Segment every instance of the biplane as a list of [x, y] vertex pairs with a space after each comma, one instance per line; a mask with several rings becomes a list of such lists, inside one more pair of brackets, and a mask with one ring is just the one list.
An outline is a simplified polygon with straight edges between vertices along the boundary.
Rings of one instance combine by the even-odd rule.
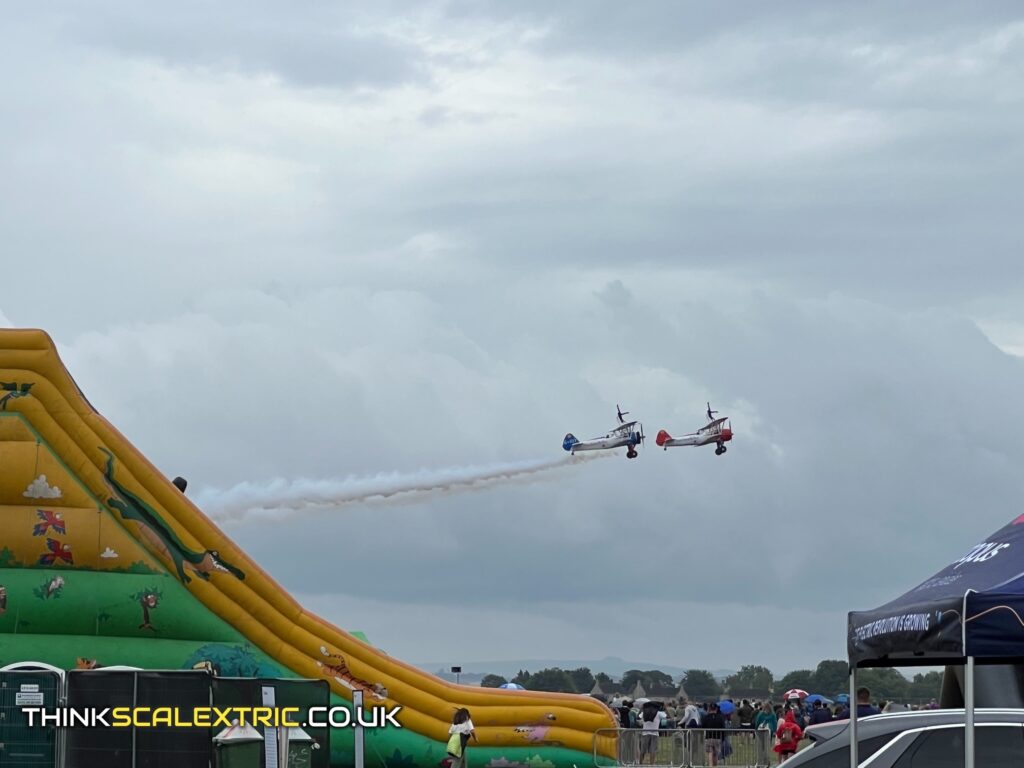
[[582, 441], [576, 438], [572, 433], [568, 433], [563, 440], [563, 449], [572, 454], [581, 451], [591, 451], [612, 449], [623, 447], [627, 448], [626, 458], [631, 459], [636, 458], [638, 454], [636, 449], [645, 439], [642, 425], [637, 421], [625, 422], [624, 417], [628, 412], [623, 412], [617, 404], [617, 417], [620, 424], [603, 436]]
[[707, 413], [710, 422], [694, 433], [689, 433], [675, 439], [664, 429], [659, 431], [656, 437], [656, 444], [665, 450], [669, 447], [682, 446], [702, 446], [716, 444], [715, 455], [721, 455], [727, 452], [726, 443], [732, 440], [733, 435], [728, 417], [713, 418], [718, 412], [712, 410], [708, 402]]

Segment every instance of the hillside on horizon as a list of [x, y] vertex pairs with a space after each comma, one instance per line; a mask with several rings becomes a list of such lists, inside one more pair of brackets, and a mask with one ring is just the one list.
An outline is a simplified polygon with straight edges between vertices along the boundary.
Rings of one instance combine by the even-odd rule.
[[[542, 669], [555, 667], [567, 670], [586, 667], [595, 675], [602, 672], [616, 680], [630, 670], [659, 670], [668, 674], [677, 680], [687, 668], [650, 662], [625, 660], [619, 657], [611, 656], [599, 660], [589, 659], [532, 659], [452, 662], [414, 662], [417, 667], [446, 678], [455, 678], [449, 671], [452, 666], [461, 666], [462, 670], [460, 677], [464, 682], [471, 682], [473, 678], [487, 674], [494, 674], [509, 678], [513, 677], [521, 670], [526, 670], [532, 673]], [[721, 681], [736, 670], [708, 670]]]

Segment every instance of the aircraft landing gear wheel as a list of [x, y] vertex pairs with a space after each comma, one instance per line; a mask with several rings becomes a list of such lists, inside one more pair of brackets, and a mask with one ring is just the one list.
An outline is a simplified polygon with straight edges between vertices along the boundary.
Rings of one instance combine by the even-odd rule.
[[635, 450], [631, 449], [629, 450], [628, 450], [626, 455], [628, 459], [632, 459], [637, 458], [638, 454]]
[[715, 451], [715, 454], [720, 456], [726, 452], [726, 448], [723, 446], [718, 446]]

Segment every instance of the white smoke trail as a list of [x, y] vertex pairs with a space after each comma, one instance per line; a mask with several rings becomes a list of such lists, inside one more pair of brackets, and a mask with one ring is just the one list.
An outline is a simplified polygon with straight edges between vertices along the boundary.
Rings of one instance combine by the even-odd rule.
[[194, 500], [214, 520], [230, 522], [255, 517], [277, 519], [312, 509], [331, 509], [355, 503], [374, 502], [401, 503], [425, 494], [443, 494], [479, 490], [501, 484], [535, 481], [541, 475], [591, 460], [616, 454], [601, 452], [588, 454], [510, 463], [416, 471], [411, 473], [391, 473], [331, 480], [296, 479], [291, 481], [279, 478], [263, 483], [244, 482], [224, 490], [211, 489], [200, 492]]

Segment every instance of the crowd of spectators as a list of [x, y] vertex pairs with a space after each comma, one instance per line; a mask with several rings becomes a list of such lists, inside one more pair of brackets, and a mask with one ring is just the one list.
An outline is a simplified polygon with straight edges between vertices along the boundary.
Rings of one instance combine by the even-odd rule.
[[[680, 729], [701, 729], [710, 764], [715, 765], [722, 756], [730, 730], [767, 730], [772, 736], [772, 747], [782, 762], [797, 751], [808, 727], [851, 717], [845, 701], [833, 702], [818, 697], [812, 701], [796, 698], [781, 702], [742, 699], [739, 704], [728, 698], [716, 701], [696, 702], [675, 698], [664, 702], [644, 699], [633, 701], [623, 697], [616, 697], [608, 704], [618, 716], [620, 728], [642, 730], [639, 761], [642, 765], [649, 755], [653, 764], [660, 731]], [[857, 718], [888, 712], [939, 708], [934, 698], [927, 704], [902, 704], [895, 702], [873, 701], [869, 688], [861, 687], [857, 692]]]
[[[803, 719], [802, 727], [849, 718], [849, 708], [845, 702], [834, 703], [818, 699], [811, 703], [799, 699], [777, 702], [742, 699], [738, 704], [728, 697], [718, 701], [692, 702], [686, 699], [671, 699], [667, 701], [650, 701], [642, 699], [636, 702], [624, 697], [614, 697], [609, 706], [618, 714], [621, 728], [642, 728], [642, 709], [655, 707], [663, 729], [700, 727], [713, 705], [723, 713], [727, 728], [757, 728], [766, 724], [774, 728], [788, 709], [795, 709], [799, 724]], [[904, 704], [896, 702], [872, 701], [869, 689], [863, 687], [858, 690], [857, 713], [859, 717], [886, 712], [911, 711], [926, 709], [938, 709], [938, 704], [933, 698], [928, 704]]]

